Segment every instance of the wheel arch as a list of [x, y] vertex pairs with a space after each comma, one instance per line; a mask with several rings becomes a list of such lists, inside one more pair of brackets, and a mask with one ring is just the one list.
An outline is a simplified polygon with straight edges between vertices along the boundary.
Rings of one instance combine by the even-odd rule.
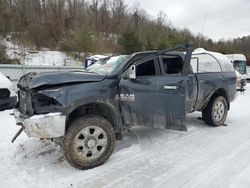
[[93, 114], [99, 115], [103, 117], [109, 121], [114, 129], [114, 130], [116, 134], [116, 139], [118, 140], [122, 140], [122, 134], [123, 136], [122, 127], [122, 120], [119, 113], [119, 109], [115, 108], [115, 106], [111, 104], [99, 101], [92, 101], [94, 102], [89, 102], [84, 104], [80, 104], [75, 107], [76, 108], [71, 108], [71, 110], [67, 111], [67, 117], [65, 130], [66, 132], [70, 125], [70, 123], [73, 119], [77, 117], [86, 115]]
[[205, 103], [205, 105], [204, 105], [202, 110], [204, 110], [208, 104], [211, 99], [216, 96], [222, 96], [226, 99], [228, 106], [228, 110], [230, 110], [230, 103], [227, 91], [225, 91], [227, 90], [223, 88], [219, 88], [213, 92], [208, 98]]

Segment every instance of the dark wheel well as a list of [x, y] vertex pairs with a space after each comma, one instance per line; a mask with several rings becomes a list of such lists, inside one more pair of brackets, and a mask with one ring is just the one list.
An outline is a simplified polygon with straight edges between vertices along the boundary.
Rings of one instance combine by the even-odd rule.
[[230, 108], [230, 103], [228, 97], [228, 95], [225, 89], [221, 88], [219, 89], [217, 89], [210, 98], [208, 102], [213, 98], [217, 96], [222, 96], [226, 99], [228, 106], [228, 111]]
[[69, 114], [67, 119], [66, 132], [70, 125], [69, 121], [70, 122], [76, 118], [76, 117], [88, 115], [94, 114], [99, 115], [103, 117], [109, 121], [115, 130], [117, 139], [120, 140], [122, 139], [122, 135], [121, 131], [117, 128], [117, 124], [115, 115], [112, 109], [112, 108], [105, 104], [101, 103], [90, 103], [81, 106], [77, 108]]

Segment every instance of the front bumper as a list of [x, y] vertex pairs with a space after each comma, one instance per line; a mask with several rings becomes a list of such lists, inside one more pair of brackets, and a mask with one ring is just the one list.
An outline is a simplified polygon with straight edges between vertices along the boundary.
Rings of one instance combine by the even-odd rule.
[[66, 116], [61, 114], [62, 113], [51, 113], [43, 115], [36, 115], [29, 117], [22, 114], [20, 112], [18, 109], [14, 109], [14, 113], [17, 124], [18, 125], [24, 126], [24, 130], [29, 137], [44, 138], [56, 138], [64, 136], [65, 132], [66, 118]]
[[14, 96], [10, 97], [6, 99], [0, 99], [0, 111], [8, 109], [11, 109], [16, 105], [17, 101], [17, 96]]

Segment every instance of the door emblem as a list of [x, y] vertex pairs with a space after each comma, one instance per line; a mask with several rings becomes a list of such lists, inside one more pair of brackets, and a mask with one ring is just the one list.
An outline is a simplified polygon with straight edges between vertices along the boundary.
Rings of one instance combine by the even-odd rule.
[[135, 100], [135, 94], [122, 94], [118, 95], [118, 93], [115, 98], [116, 100], [120, 100], [126, 102], [134, 102]]

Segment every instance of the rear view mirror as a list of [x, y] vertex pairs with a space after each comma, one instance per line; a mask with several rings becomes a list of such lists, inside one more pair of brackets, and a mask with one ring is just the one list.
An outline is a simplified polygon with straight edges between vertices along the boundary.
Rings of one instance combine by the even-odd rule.
[[136, 66], [135, 65], [131, 65], [133, 66], [129, 67], [128, 72], [128, 77], [127, 75], [128, 79], [136, 79]]

